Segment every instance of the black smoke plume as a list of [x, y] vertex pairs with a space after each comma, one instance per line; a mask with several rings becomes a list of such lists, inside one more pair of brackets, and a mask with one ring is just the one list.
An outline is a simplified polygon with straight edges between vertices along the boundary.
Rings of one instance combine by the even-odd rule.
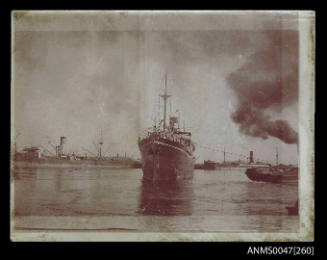
[[285, 32], [277, 31], [267, 33], [267, 43], [259, 50], [250, 56], [246, 62], [237, 70], [233, 72], [228, 76], [227, 80], [237, 97], [237, 107], [231, 116], [234, 122], [239, 124], [241, 133], [251, 136], [266, 139], [270, 136], [278, 138], [288, 144], [294, 144], [298, 142], [298, 135], [296, 131], [291, 128], [287, 121], [281, 120], [272, 120], [268, 112], [273, 111], [280, 112], [284, 107], [288, 106], [297, 100], [298, 96], [298, 42], [297, 33], [293, 31], [287, 31]]

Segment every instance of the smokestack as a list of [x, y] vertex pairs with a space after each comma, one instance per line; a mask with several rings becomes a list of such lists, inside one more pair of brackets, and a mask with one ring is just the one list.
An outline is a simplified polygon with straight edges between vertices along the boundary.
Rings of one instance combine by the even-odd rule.
[[66, 142], [66, 137], [62, 136], [60, 138], [59, 154], [59, 155], [63, 155], [64, 153], [64, 146]]
[[250, 159], [249, 163], [253, 163], [254, 162], [253, 159], [253, 151], [250, 151]]

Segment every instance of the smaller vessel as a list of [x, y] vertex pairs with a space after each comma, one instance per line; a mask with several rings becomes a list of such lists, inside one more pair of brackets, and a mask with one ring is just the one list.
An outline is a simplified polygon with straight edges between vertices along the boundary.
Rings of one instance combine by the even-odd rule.
[[203, 169], [208, 170], [215, 170], [216, 168], [216, 163], [210, 160], [204, 160]]
[[251, 151], [250, 154], [250, 163], [245, 172], [245, 173], [250, 180], [260, 182], [283, 183], [297, 183], [298, 181], [298, 167], [290, 166], [283, 166], [278, 164], [278, 151], [276, 151], [276, 166], [266, 165], [258, 165], [254, 164], [253, 159], [253, 151]]
[[283, 167], [279, 166], [263, 167], [256, 167], [254, 166], [247, 169], [245, 173], [250, 180], [260, 182], [282, 183], [288, 183], [297, 182], [298, 180], [298, 168], [296, 167]]

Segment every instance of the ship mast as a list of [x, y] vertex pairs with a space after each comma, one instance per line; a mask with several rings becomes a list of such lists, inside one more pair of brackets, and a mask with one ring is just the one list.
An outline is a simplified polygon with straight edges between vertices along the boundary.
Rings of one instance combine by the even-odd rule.
[[99, 158], [102, 158], [102, 147], [103, 143], [102, 132], [102, 127], [100, 130], [100, 136], [99, 147], [98, 154]]
[[159, 95], [163, 98], [164, 102], [164, 113], [163, 124], [163, 128], [166, 129], [166, 111], [167, 99], [172, 95], [168, 95], [167, 92], [167, 74], [165, 74], [165, 90], [164, 95]]
[[225, 157], [226, 152], [225, 151], [225, 145], [224, 147], [224, 152], [223, 150], [224, 160], [224, 166], [226, 164]]
[[276, 165], [277, 167], [279, 163], [278, 158], [278, 148], [276, 145]]

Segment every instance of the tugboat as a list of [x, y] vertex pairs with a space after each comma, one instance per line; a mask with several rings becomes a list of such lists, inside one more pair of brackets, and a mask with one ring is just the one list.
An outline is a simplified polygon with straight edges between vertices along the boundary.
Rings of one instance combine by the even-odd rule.
[[250, 180], [259, 182], [284, 183], [296, 182], [298, 179], [298, 169], [295, 167], [282, 167], [276, 166], [274, 167], [255, 167], [247, 168], [246, 172], [245, 173]]
[[[283, 183], [297, 183], [298, 179], [298, 167], [288, 166], [282, 166], [278, 164], [278, 153], [276, 153], [276, 166], [264, 165], [266, 166], [258, 166], [254, 164], [251, 165], [247, 168], [245, 173], [250, 180], [260, 182]], [[251, 150], [250, 159], [250, 164], [253, 163], [253, 153]]]
[[166, 107], [167, 99], [172, 96], [167, 94], [167, 76], [165, 76], [165, 91], [163, 95], [160, 95], [164, 102], [164, 109], [163, 120], [160, 122], [158, 127], [155, 125], [147, 131], [143, 137], [139, 137], [138, 144], [142, 158], [142, 167], [144, 179], [155, 181], [168, 181], [180, 179], [188, 179], [193, 178], [195, 158], [193, 155], [195, 147], [191, 139], [191, 132], [183, 131], [179, 127], [179, 118], [174, 116], [170, 116], [169, 121], [169, 125], [166, 124]]

